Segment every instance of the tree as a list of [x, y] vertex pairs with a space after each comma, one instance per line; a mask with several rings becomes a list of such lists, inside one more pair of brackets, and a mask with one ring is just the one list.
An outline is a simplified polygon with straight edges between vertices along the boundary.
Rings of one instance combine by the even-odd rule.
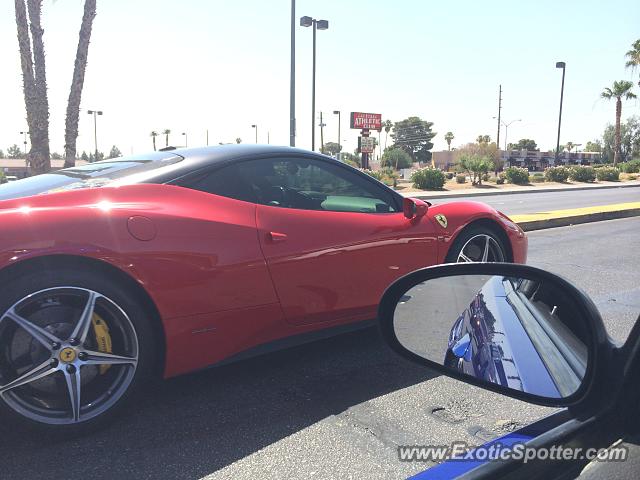
[[427, 162], [431, 160], [431, 150], [433, 147], [431, 140], [435, 137], [436, 133], [432, 131], [433, 122], [424, 121], [418, 117], [413, 116], [395, 123], [393, 128], [394, 132], [391, 135], [394, 140], [393, 147], [401, 148], [411, 156], [416, 161], [423, 162]]
[[613, 165], [615, 166], [618, 163], [621, 152], [621, 141], [620, 128], [622, 105], [622, 99], [632, 99], [637, 97], [631, 90], [633, 86], [632, 82], [623, 80], [619, 81], [614, 81], [613, 88], [606, 87], [601, 94], [601, 98], [609, 100], [616, 98], [615, 142]]
[[594, 152], [601, 153], [602, 151], [602, 143], [599, 139], [594, 141], [588, 141], [585, 146], [584, 151], [587, 152]]
[[461, 163], [461, 158], [464, 156], [470, 156], [485, 157], [489, 159], [493, 162], [493, 168], [496, 173], [503, 168], [504, 163], [502, 159], [500, 151], [494, 141], [488, 144], [484, 143], [469, 143], [457, 149], [454, 154], [455, 161], [459, 166]]
[[98, 161], [104, 160], [104, 156], [105, 157], [103, 152], [98, 151], [95, 155], [93, 152], [89, 154], [88, 161], [91, 163]]
[[487, 156], [475, 154], [464, 153], [460, 156], [459, 161], [460, 166], [465, 170], [469, 172], [472, 177], [472, 185], [482, 185], [482, 176], [495, 168], [495, 164], [491, 158]]
[[85, 0], [83, 16], [79, 33], [79, 38], [76, 53], [74, 67], [68, 100], [65, 124], [65, 167], [74, 167], [77, 154], [76, 147], [81, 99], [83, 88], [93, 21], [96, 15], [96, 0]]
[[[640, 156], [640, 119], [635, 116], [631, 116], [626, 122], [621, 124], [620, 129], [620, 161], [626, 161], [636, 157]], [[603, 133], [602, 150], [602, 157], [605, 162], [610, 162], [615, 156], [616, 134], [614, 125], [608, 125]]]
[[169, 145], [169, 136], [171, 132], [171, 130], [170, 129], [166, 129], [162, 131], [162, 134], [165, 135], [165, 147], [168, 147]]
[[152, 138], [154, 151], [156, 151], [157, 150], [156, 145], [156, 137], [159, 135], [158, 132], [154, 131], [151, 131], [150, 135]]
[[236, 144], [240, 144], [242, 141], [243, 140], [239, 137], [238, 136], [235, 140]]
[[17, 144], [15, 144], [8, 148], [7, 152], [8, 158], [12, 159], [16, 159], [25, 158], [20, 148]]
[[480, 144], [486, 144], [490, 143], [491, 139], [489, 135], [479, 135], [476, 140], [477, 143]]
[[5, 158], [5, 155], [3, 150], [1, 148], [0, 150], [0, 158]]
[[393, 125], [394, 125], [392, 121], [387, 119], [383, 124], [383, 125], [385, 132], [385, 151], [387, 148], [387, 142], [389, 133], [393, 127]]
[[390, 167], [396, 169], [405, 168], [409, 168], [413, 165], [413, 161], [412, 157], [401, 148], [388, 148], [384, 153], [381, 159], [381, 167]]
[[62, 155], [56, 152], [52, 152], [54, 153], [51, 153], [51, 159], [54, 160], [60, 160], [64, 157]]
[[28, 128], [30, 133], [31, 149], [27, 156], [27, 160], [34, 173], [44, 173], [50, 171], [49, 132], [49, 107], [48, 103], [43, 35], [44, 31], [41, 26], [41, 20], [42, 0], [25, 0], [14, 0], [18, 41], [23, 82], [23, 88]]
[[450, 131], [446, 133], [444, 137], [446, 142], [447, 142], [449, 152], [451, 149], [451, 143], [454, 138], [455, 138], [453, 133]]
[[337, 143], [333, 142], [326, 142], [321, 150], [321, 152], [325, 154], [334, 156], [338, 154], [342, 149], [342, 146]]
[[514, 144], [510, 143], [508, 146], [508, 150], [518, 150], [537, 151], [539, 150], [537, 145], [535, 141], [531, 139], [522, 139]]
[[567, 142], [565, 146], [566, 150], [570, 153], [573, 148], [575, 145], [571, 142]]
[[117, 146], [113, 145], [109, 153], [109, 157], [107, 158], [114, 158], [121, 157], [122, 155], [121, 151], [119, 150]]
[[[626, 67], [632, 69], [634, 72], [636, 68], [640, 66], [640, 38], [632, 44], [632, 49], [629, 50], [625, 55], [628, 59], [626, 63]], [[638, 84], [640, 87], [640, 80]]]
[[86, 152], [87, 151], [83, 151], [80, 157], [80, 159], [86, 162], [90, 161], [89, 160], [89, 157]]

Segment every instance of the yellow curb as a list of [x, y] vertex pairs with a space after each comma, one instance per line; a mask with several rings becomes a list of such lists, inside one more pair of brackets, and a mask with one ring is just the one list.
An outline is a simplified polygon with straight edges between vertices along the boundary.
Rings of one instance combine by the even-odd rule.
[[625, 203], [605, 205], [543, 212], [538, 212], [530, 214], [511, 215], [510, 218], [526, 231], [590, 222], [635, 216], [640, 216], [640, 202], [629, 202]]

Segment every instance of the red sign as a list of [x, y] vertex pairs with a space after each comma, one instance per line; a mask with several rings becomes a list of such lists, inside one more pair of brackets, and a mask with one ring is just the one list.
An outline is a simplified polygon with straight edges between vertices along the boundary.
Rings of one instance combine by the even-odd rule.
[[382, 118], [381, 114], [370, 113], [356, 112], [351, 112], [351, 129], [365, 129], [381, 131], [382, 127]]

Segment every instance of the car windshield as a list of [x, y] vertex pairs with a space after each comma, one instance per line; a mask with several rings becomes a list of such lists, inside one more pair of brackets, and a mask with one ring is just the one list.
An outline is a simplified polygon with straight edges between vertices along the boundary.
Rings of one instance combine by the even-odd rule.
[[11, 182], [0, 186], [0, 200], [19, 198], [35, 195], [84, 188], [91, 188], [104, 186], [116, 180], [126, 183], [126, 178], [131, 176], [131, 183], [137, 183], [139, 178], [137, 174], [145, 173], [173, 164], [182, 160], [181, 156], [174, 154], [164, 154], [158, 153], [141, 157], [133, 156], [106, 160], [60, 170]]

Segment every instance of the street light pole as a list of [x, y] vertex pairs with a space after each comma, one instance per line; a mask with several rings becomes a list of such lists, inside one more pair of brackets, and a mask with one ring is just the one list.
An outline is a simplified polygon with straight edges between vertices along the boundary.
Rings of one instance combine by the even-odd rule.
[[98, 161], [98, 156], [97, 135], [97, 115], [103, 115], [103, 111], [92, 110], [88, 110], [87, 113], [93, 115], [94, 123], [94, 140], [95, 148], [94, 161]]
[[505, 138], [504, 143], [505, 147], [505, 151], [507, 150], [507, 146], [508, 128], [513, 123], [521, 121], [521, 119], [517, 119], [507, 123], [503, 122], [502, 121], [502, 125], [504, 125], [505, 129]]
[[21, 131], [20, 134], [23, 135], [24, 135], [24, 142], [23, 140], [24, 146], [24, 152], [26, 158], [27, 152], [27, 135], [31, 133], [28, 131]]
[[258, 141], [258, 129], [257, 124], [253, 124], [252, 127], [253, 128], [255, 129], [255, 142], [257, 145]]
[[295, 113], [295, 22], [296, 18], [295, 11], [295, 0], [291, 0], [291, 35], [290, 68], [290, 146], [295, 147], [296, 124]]
[[338, 145], [341, 146], [341, 112], [337, 110], [334, 110], [333, 113], [338, 115]]
[[556, 68], [562, 68], [562, 75], [561, 92], [560, 101], [559, 116], [558, 125], [557, 144], [556, 148], [554, 164], [557, 164], [559, 156], [560, 137], [561, 125], [562, 112], [563, 100], [563, 96], [565, 76], [566, 64], [565, 62], [556, 62]]
[[188, 147], [188, 136], [186, 132], [182, 132], [182, 134], [185, 138], [185, 148]]
[[322, 110], [320, 113], [320, 121], [319, 125], [321, 130], [321, 152], [324, 150], [323, 129], [326, 125], [323, 121], [323, 119]]
[[317, 20], [307, 16], [303, 16], [300, 20], [300, 26], [307, 27], [311, 26], [313, 29], [313, 48], [312, 71], [312, 142], [311, 151], [315, 150], [315, 98], [316, 76], [316, 30], [324, 30], [328, 29], [328, 20]]

